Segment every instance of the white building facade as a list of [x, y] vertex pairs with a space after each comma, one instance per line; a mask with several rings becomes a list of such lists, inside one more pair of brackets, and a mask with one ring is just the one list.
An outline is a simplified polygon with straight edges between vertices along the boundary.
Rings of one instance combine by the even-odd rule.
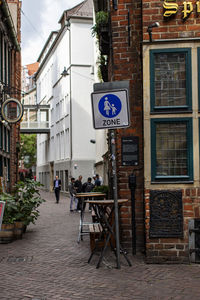
[[56, 32], [52, 32], [44, 47], [38, 60], [40, 65], [38, 72], [36, 74], [37, 98], [37, 104], [43, 105], [48, 103], [50, 107], [49, 119], [50, 125], [50, 134], [39, 134], [37, 140], [37, 178], [47, 189], [51, 190], [55, 175], [58, 175], [62, 183], [62, 191], [68, 191], [68, 184], [71, 177], [83, 176], [83, 181], [94, 174], [95, 152], [95, 145], [91, 144], [90, 140], [95, 138], [95, 132], [92, 125], [91, 94], [93, 90], [94, 76], [94, 48], [93, 39], [91, 34], [92, 20], [92, 0], [87, 0], [70, 10], [65, 11], [60, 19], [61, 29]]

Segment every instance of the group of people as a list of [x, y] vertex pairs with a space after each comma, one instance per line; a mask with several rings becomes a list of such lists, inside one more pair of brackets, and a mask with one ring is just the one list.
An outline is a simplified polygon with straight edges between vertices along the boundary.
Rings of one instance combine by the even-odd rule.
[[[79, 175], [78, 179], [76, 180], [72, 176], [71, 181], [69, 186], [70, 200], [70, 212], [77, 211], [81, 211], [81, 200], [76, 197], [76, 194], [79, 193], [88, 193], [92, 191], [96, 186], [100, 186], [102, 183], [98, 174], [97, 173], [94, 177], [93, 175], [93, 182], [91, 177], [88, 177], [87, 182], [83, 183], [82, 182], [82, 175]], [[75, 209], [72, 208], [75, 206]], [[90, 206], [89, 209], [90, 211]]]
[[[102, 181], [98, 174], [94, 175], [93, 178], [89, 177], [88, 176], [87, 182], [83, 183], [82, 182], [82, 175], [79, 175], [78, 179], [76, 180], [72, 177], [69, 185], [70, 201], [70, 212], [76, 211], [80, 211], [81, 209], [81, 200], [77, 198], [76, 199], [76, 194], [79, 193], [87, 193], [91, 192], [94, 188], [94, 187], [102, 185]], [[61, 180], [60, 180], [57, 175], [55, 178], [53, 187], [54, 189], [56, 199], [56, 203], [59, 203], [60, 194], [61, 186]], [[73, 208], [74, 206], [74, 210]]]

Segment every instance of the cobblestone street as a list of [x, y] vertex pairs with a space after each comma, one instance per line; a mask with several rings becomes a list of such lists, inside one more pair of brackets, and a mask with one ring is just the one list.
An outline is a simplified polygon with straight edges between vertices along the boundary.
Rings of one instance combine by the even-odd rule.
[[[22, 240], [17, 240], [9, 244], [0, 244], [0, 300], [51, 300], [58, 299], [62, 300], [79, 299], [92, 300], [97, 299], [163, 299], [189, 299], [200, 300], [200, 265], [150, 265], [145, 263], [144, 258], [140, 256], [134, 257], [129, 253], [133, 266], [129, 267], [123, 257], [121, 257], [121, 270], [115, 269], [115, 260], [111, 254], [104, 259], [99, 269], [96, 270], [97, 256], [94, 256], [90, 264], [86, 263], [90, 254], [89, 239], [88, 235], [78, 245], [77, 241], [79, 218], [79, 213], [69, 213], [69, 199], [62, 195], [59, 204], [55, 204], [54, 194], [42, 191], [40, 195], [47, 200], [40, 208], [41, 214], [35, 225], [30, 225]], [[86, 214], [89, 219], [89, 212]]]

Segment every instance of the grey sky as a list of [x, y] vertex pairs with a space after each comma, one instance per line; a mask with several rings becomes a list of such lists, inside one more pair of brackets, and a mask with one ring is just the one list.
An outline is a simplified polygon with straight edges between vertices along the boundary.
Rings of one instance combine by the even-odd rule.
[[22, 0], [22, 65], [30, 64], [36, 61], [51, 31], [56, 30], [60, 28], [60, 24], [58, 22], [64, 10], [71, 8], [78, 4], [82, 2], [82, 0]]

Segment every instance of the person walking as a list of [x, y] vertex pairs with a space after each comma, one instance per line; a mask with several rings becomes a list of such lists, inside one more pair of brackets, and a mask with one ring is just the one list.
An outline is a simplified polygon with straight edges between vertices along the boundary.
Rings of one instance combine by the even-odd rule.
[[[93, 188], [94, 188], [94, 184], [92, 182], [92, 178], [90, 177], [88, 177], [87, 183], [86, 181], [83, 185], [83, 192], [88, 193], [92, 192]], [[91, 211], [91, 203], [89, 206], [89, 211]], [[85, 210], [86, 203], [84, 203], [84, 205], [83, 209]], [[90, 200], [93, 198], [89, 197], [88, 196], [88, 200]]]
[[99, 176], [100, 175], [96, 174], [95, 182], [95, 186], [100, 186], [101, 184], [101, 180], [100, 182]]
[[[82, 185], [83, 187], [82, 182], [82, 175], [79, 175], [78, 179], [76, 180], [74, 185], [76, 189], [76, 191], [77, 193], [81, 193], [82, 191]], [[82, 202], [81, 198], [78, 199], [77, 210], [80, 211], [81, 209], [81, 200]]]
[[72, 177], [71, 180], [69, 187], [70, 199], [70, 212], [73, 212], [74, 211], [73, 209], [73, 205], [75, 201], [75, 210], [76, 212], [77, 211], [77, 207], [78, 199], [76, 197], [75, 179], [75, 178]]
[[58, 177], [57, 174], [54, 181], [54, 183], [53, 188], [55, 193], [56, 201], [56, 203], [59, 203], [60, 195], [61, 185], [61, 181]]

